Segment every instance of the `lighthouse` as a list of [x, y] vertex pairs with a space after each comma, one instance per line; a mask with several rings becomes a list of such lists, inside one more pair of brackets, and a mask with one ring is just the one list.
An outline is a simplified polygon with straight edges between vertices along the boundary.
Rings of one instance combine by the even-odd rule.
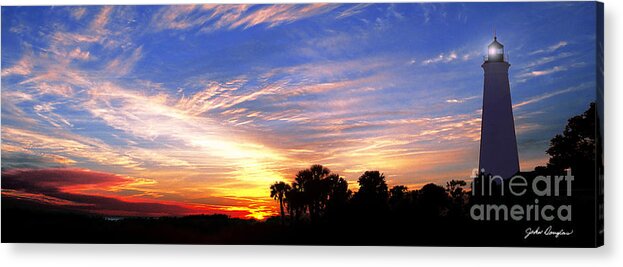
[[485, 58], [482, 67], [484, 70], [484, 85], [479, 163], [479, 173], [495, 176], [499, 176], [503, 179], [510, 178], [519, 171], [519, 164], [518, 153], [512, 106], [508, 73], [510, 65], [507, 61], [504, 51], [504, 46], [498, 41], [495, 35], [494, 39], [488, 47], [488, 54]]

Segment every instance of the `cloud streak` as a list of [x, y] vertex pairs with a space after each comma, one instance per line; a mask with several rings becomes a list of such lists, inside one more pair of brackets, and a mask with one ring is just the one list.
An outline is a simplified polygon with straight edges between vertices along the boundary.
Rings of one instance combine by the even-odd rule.
[[25, 55], [17, 62], [12, 66], [10, 67], [3, 67], [2, 71], [1, 72], [2, 77], [16, 75], [24, 76], [29, 75], [33, 72], [32, 71], [34, 64], [33, 60], [31, 55]]
[[551, 53], [556, 51], [562, 48], [567, 46], [569, 43], [566, 41], [561, 41], [557, 43], [549, 46], [547, 48], [541, 49], [536, 50], [529, 53], [529, 55], [535, 55], [545, 53]]
[[245, 29], [260, 25], [265, 25], [269, 28], [326, 13], [335, 9], [339, 5], [323, 3], [317, 3], [315, 4], [297, 5], [289, 4], [267, 5], [227, 5], [217, 4], [195, 5], [182, 5], [167, 7], [163, 7], [154, 17], [153, 21], [156, 28], [160, 30], [172, 29], [173, 30], [178, 30], [201, 27], [201, 32], [209, 32], [219, 30]]
[[536, 96], [524, 101], [518, 103], [513, 105], [513, 109], [518, 109], [526, 105], [528, 105], [536, 103], [550, 98], [556, 96], [585, 89], [590, 88], [594, 86], [594, 84], [589, 82], [590, 83], [583, 83], [579, 85], [570, 87], [552, 92]]

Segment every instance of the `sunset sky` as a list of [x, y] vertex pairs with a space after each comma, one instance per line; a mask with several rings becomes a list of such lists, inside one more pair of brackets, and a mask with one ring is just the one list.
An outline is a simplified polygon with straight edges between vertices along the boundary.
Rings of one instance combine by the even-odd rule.
[[521, 168], [525, 171], [545, 162], [549, 139], [562, 130], [568, 118], [584, 111], [595, 95], [595, 3], [551, 3], [521, 3], [245, 5], [119, 6], [57, 7], [2, 7], [2, 196], [34, 200], [112, 215], [179, 215], [197, 213], [223, 213], [238, 217], [262, 218], [275, 212], [277, 203], [269, 197], [268, 185], [277, 180], [291, 181], [297, 171], [317, 162], [348, 179], [351, 189], [357, 189], [356, 180], [366, 169], [384, 172], [390, 185], [404, 184], [413, 190], [429, 182], [443, 184], [450, 179], [467, 179], [478, 163], [483, 78], [482, 59], [495, 29], [511, 60], [510, 77]]

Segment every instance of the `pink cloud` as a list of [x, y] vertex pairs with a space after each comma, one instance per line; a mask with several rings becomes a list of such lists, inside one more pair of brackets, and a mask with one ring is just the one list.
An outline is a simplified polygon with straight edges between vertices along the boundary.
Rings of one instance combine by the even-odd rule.
[[210, 19], [210, 16], [206, 15], [192, 15], [190, 14], [197, 11], [200, 6], [192, 5], [175, 5], [164, 8], [154, 15], [153, 23], [156, 28], [161, 30], [166, 29], [184, 29], [200, 25], [204, 23]]
[[141, 59], [142, 55], [142, 46], [135, 49], [131, 54], [127, 55], [123, 55], [116, 58], [109, 62], [106, 67], [106, 70], [112, 73], [119, 75], [124, 75], [130, 72], [136, 63]]
[[79, 48], [75, 48], [75, 49], [69, 52], [68, 55], [69, 58], [83, 60], [89, 60], [90, 58], [90, 52], [88, 51], [83, 51]]
[[82, 34], [77, 33], [61, 32], [57, 32], [51, 37], [54, 42], [67, 45], [69, 44], [92, 43], [100, 41], [100, 37], [98, 36]]
[[[32, 57], [29, 55], [24, 55], [18, 62], [12, 66], [7, 68], [3, 67], [1, 74], [1, 76], [22, 75], [22, 76], [31, 74], [34, 64]], [[3, 65], [6, 63], [4, 61]]]
[[153, 21], [156, 28], [160, 30], [171, 29], [186, 29], [201, 26], [205, 26], [200, 31], [207, 32], [222, 29], [249, 28], [261, 24], [266, 24], [271, 27], [325, 13], [334, 9], [339, 5], [323, 3], [303, 5], [280, 4], [282, 5], [259, 5], [255, 6], [247, 5], [181, 5], [166, 7], [155, 15]]
[[[249, 215], [249, 211], [242, 209], [234, 209], [206, 204], [195, 204], [146, 198], [129, 197], [114, 194], [116, 189], [137, 181], [137, 179], [121, 175], [94, 171], [84, 169], [55, 168], [51, 169], [15, 169], [2, 172], [2, 196], [12, 198], [39, 202], [44, 204], [65, 206], [67, 208], [106, 215], [123, 216], [173, 216], [195, 214], [205, 214], [218, 213], [238, 217], [244, 217]], [[98, 190], [106, 193], [101, 194], [91, 193]]]
[[66, 97], [70, 97], [73, 93], [73, 90], [71, 86], [64, 84], [49, 84], [45, 82], [40, 82], [42, 83], [38, 83], [35, 87], [41, 94], [47, 94], [58, 95]]
[[112, 6], [103, 6], [100, 12], [92, 22], [91, 24], [91, 28], [95, 30], [98, 30], [103, 29], [108, 22], [110, 15], [112, 11]]
[[71, 16], [75, 19], [78, 20], [79, 20], [85, 15], [87, 10], [86, 9], [85, 7], [72, 7], [70, 11]]
[[69, 169], [61, 168], [59, 169], [40, 169], [36, 170], [28, 169], [15, 169], [2, 172], [3, 179], [2, 184], [3, 188], [8, 187], [14, 189], [23, 189], [37, 191], [61, 191], [64, 187], [75, 186], [96, 185], [100, 187], [106, 187], [131, 182], [130, 178], [119, 175], [98, 172], [82, 169]]
[[283, 4], [284, 5], [270, 5], [257, 10], [235, 22], [229, 26], [230, 29], [239, 27], [248, 28], [260, 24], [267, 24], [271, 27], [281, 24], [286, 23], [317, 15], [328, 12], [334, 9], [337, 5], [325, 3], [317, 3], [304, 6]]

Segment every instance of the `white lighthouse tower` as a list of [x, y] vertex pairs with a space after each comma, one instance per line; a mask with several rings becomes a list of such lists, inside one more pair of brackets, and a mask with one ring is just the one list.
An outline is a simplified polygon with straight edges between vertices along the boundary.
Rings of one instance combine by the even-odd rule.
[[484, 86], [482, 116], [479, 169], [482, 174], [488, 174], [494, 176], [499, 176], [505, 179], [511, 177], [519, 171], [519, 163], [517, 146], [508, 75], [508, 70], [510, 66], [504, 53], [504, 46], [497, 41], [497, 37], [494, 35], [494, 40], [488, 47], [488, 55], [482, 65], [484, 72]]

